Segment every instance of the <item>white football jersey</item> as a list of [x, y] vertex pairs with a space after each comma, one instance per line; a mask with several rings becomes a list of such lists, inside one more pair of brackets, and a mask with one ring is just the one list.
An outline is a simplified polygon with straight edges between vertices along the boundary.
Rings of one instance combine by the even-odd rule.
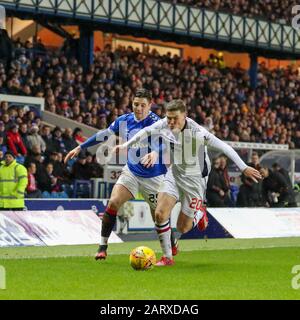
[[201, 175], [204, 177], [208, 176], [210, 169], [210, 162], [207, 151], [207, 145], [218, 150], [225, 154], [238, 166], [242, 172], [247, 166], [232, 147], [222, 141], [191, 119], [187, 117], [184, 129], [180, 133], [175, 133], [170, 130], [167, 123], [167, 118], [161, 119], [152, 125], [141, 130], [131, 139], [125, 144], [128, 147], [139, 141], [147, 135], [156, 140], [158, 136], [162, 137], [165, 145], [170, 152], [171, 156], [172, 170], [175, 176], [179, 174], [182, 175]]

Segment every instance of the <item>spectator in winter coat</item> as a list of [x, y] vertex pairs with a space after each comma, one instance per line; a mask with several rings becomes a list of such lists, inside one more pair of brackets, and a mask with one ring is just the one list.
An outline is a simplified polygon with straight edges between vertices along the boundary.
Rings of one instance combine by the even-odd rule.
[[88, 180], [90, 177], [89, 178], [89, 173], [87, 169], [86, 160], [86, 156], [82, 153], [81, 152], [78, 156], [77, 160], [72, 167], [71, 177], [74, 179], [84, 180]]
[[223, 172], [220, 167], [221, 166], [221, 162], [220, 158], [216, 158], [213, 163], [213, 167], [209, 176], [207, 188], [207, 198], [209, 205], [209, 206], [216, 207], [223, 207], [227, 206], [228, 201], [227, 197], [228, 187], [224, 179]]
[[297, 207], [294, 196], [293, 191], [290, 186], [286, 179], [281, 173], [277, 171], [273, 171], [266, 167], [262, 167], [260, 170], [261, 175], [263, 176], [262, 189], [262, 193], [264, 202], [267, 206], [274, 207], [283, 207], [287, 206], [292, 207]]
[[34, 123], [30, 129], [30, 134], [27, 136], [28, 146], [31, 151], [34, 145], [38, 145], [43, 153], [46, 151], [46, 145], [44, 141], [37, 131], [39, 131], [39, 127], [36, 125]]
[[48, 173], [46, 169], [47, 168], [43, 166], [43, 172], [37, 176], [37, 180], [39, 188], [42, 192], [44, 192], [46, 191], [50, 193], [52, 192], [52, 183], [51, 178]]
[[286, 181], [290, 187], [291, 188], [293, 188], [291, 180], [289, 175], [288, 172], [277, 163], [274, 163], [272, 166], [273, 171], [276, 171], [282, 174], [282, 175], [286, 180]]
[[13, 123], [10, 118], [8, 113], [3, 113], [1, 119], [2, 117], [2, 121], [5, 128], [5, 130], [9, 130], [13, 124]]
[[25, 207], [24, 200], [24, 195], [27, 184], [27, 171], [25, 167], [20, 164], [16, 162], [13, 151], [7, 151], [4, 157], [4, 161], [1, 162], [0, 167], [0, 210], [21, 210]]
[[251, 179], [248, 178], [243, 175], [242, 176], [242, 182], [243, 182], [239, 189], [239, 193], [238, 193], [236, 206], [239, 207], [258, 207], [263, 206], [262, 187], [262, 183], [261, 181], [255, 182]]
[[224, 194], [225, 192], [224, 198], [224, 202], [226, 205], [227, 206], [232, 206], [232, 204], [230, 198], [230, 180], [228, 172], [228, 168], [227, 164], [228, 160], [226, 156], [224, 155], [222, 155], [218, 158], [220, 158], [220, 166], [219, 171], [221, 178], [222, 183], [224, 187], [223, 188]]
[[56, 151], [55, 149], [55, 145], [54, 145], [52, 137], [51, 130], [50, 126], [46, 125], [44, 125], [41, 130], [41, 136], [44, 141], [46, 145], [46, 153], [45, 151], [46, 156], [49, 156], [51, 153]]
[[[262, 187], [262, 181], [255, 182], [251, 179], [242, 174], [241, 177], [242, 184], [239, 189], [239, 192], [237, 197], [237, 201], [236, 205], [239, 207], [256, 207], [263, 206]], [[251, 161], [248, 165], [258, 170], [260, 169], [260, 161], [258, 153], [254, 151], [252, 154]]]
[[28, 133], [28, 127], [26, 123], [21, 123], [19, 129], [19, 133], [26, 148], [27, 150], [28, 148], [28, 139], [27, 141]]
[[59, 127], [55, 127], [52, 133], [52, 142], [55, 150], [54, 151], [58, 152], [67, 153], [66, 147], [64, 141], [62, 137], [62, 131]]
[[54, 176], [53, 171], [53, 165], [52, 163], [48, 163], [46, 166], [47, 178], [45, 181], [44, 191], [48, 191], [49, 193], [54, 192], [58, 192], [60, 191], [60, 187], [58, 182], [58, 178]]
[[86, 153], [86, 169], [88, 178], [102, 178], [103, 176], [103, 167], [98, 164], [96, 160], [96, 156], [93, 157], [91, 153], [87, 152]]
[[21, 155], [26, 156], [27, 152], [27, 150], [18, 131], [18, 126], [14, 124], [13, 124], [10, 129], [7, 133], [7, 142], [8, 148], [12, 151], [15, 156], [19, 156]]
[[65, 147], [67, 151], [68, 152], [73, 149], [78, 145], [74, 138], [73, 139], [72, 133], [73, 133], [71, 128], [66, 128], [63, 135], [63, 139]]
[[68, 180], [69, 174], [70, 174], [69, 172], [64, 165], [62, 159], [63, 158], [61, 153], [54, 152], [53, 151], [48, 159], [47, 163], [52, 163], [53, 167], [53, 174], [54, 176], [59, 178], [60, 180], [61, 181]]
[[84, 142], [85, 140], [83, 136], [83, 133], [81, 129], [79, 128], [75, 128], [73, 134], [73, 139], [77, 142], [75, 143], [80, 144]]

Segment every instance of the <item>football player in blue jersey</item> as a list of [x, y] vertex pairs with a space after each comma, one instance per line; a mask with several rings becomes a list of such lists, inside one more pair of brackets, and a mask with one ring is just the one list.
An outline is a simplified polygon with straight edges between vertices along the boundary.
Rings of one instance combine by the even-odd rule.
[[[143, 145], [132, 146], [128, 151], [127, 163], [113, 188], [109, 201], [102, 220], [101, 239], [99, 249], [94, 259], [99, 260], [106, 259], [107, 255], [108, 240], [116, 221], [117, 212], [123, 204], [129, 200], [134, 198], [139, 190], [150, 207], [153, 220], [157, 201], [157, 192], [167, 169], [162, 161], [156, 161], [161, 155], [160, 149], [162, 145], [156, 144], [154, 150], [149, 149], [148, 141]], [[133, 112], [119, 117], [106, 129], [102, 130], [68, 153], [65, 159], [65, 164], [68, 160], [77, 156], [82, 150], [95, 145], [104, 141], [113, 135], [121, 136], [127, 140], [134, 136], [140, 130], [151, 125], [161, 119], [156, 114], [151, 111], [152, 97], [151, 91], [142, 88], [137, 90], [133, 100], [132, 106]], [[175, 256], [177, 253], [177, 240], [172, 236], [172, 251]], [[136, 161], [141, 154], [145, 154], [141, 161]], [[147, 167], [148, 163], [155, 164]]]

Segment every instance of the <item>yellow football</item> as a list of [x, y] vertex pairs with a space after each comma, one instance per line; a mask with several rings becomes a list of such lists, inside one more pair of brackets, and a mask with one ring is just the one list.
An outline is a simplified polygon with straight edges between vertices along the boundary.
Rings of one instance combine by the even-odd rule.
[[130, 256], [130, 264], [134, 270], [148, 270], [152, 268], [155, 264], [156, 262], [156, 258], [155, 254], [153, 250], [145, 246], [139, 246], [131, 251]]

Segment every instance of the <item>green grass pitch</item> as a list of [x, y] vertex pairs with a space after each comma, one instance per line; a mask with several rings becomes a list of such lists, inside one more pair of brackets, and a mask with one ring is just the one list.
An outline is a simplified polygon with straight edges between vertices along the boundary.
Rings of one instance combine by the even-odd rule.
[[180, 252], [176, 258], [176, 263], [173, 267], [154, 268], [148, 271], [134, 271], [129, 264], [129, 252], [136, 246], [145, 245], [155, 250], [160, 257], [159, 245], [158, 241], [133, 242], [110, 245], [109, 258], [105, 261], [97, 262], [92, 258], [97, 246], [24, 247], [14, 248], [0, 248], [0, 264], [6, 268], [6, 290], [0, 290], [0, 299], [99, 299], [103, 300], [122, 299], [134, 300], [139, 299], [153, 300], [180, 299], [300, 299], [300, 290], [292, 289], [292, 269], [294, 265], [300, 265], [300, 238], [279, 238], [275, 239], [240, 240], [232, 239], [210, 240], [184, 240], [180, 242]]

